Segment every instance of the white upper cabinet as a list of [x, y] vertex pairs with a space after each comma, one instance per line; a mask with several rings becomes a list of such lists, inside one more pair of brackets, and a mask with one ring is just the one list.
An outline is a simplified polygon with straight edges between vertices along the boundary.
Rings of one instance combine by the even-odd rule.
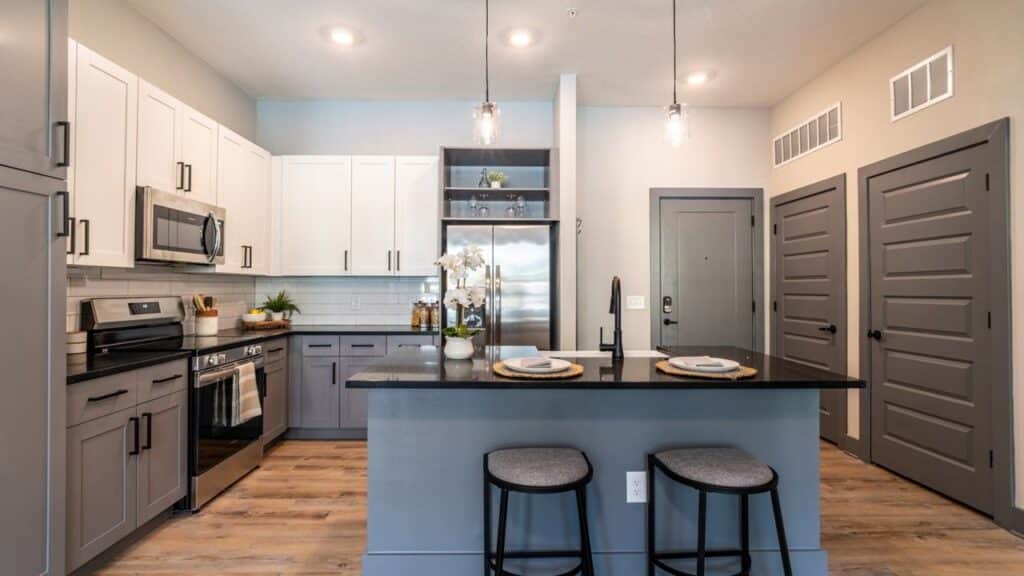
[[248, 273], [256, 275], [264, 275], [268, 273], [270, 260], [269, 219], [271, 164], [271, 156], [269, 152], [247, 141], [243, 154], [243, 187], [246, 197], [246, 218], [242, 225], [249, 249]]
[[375, 276], [394, 275], [396, 266], [394, 244], [395, 232], [395, 158], [391, 156], [353, 156], [352, 161], [352, 245], [351, 270], [354, 275]]
[[351, 269], [352, 175], [352, 158], [345, 156], [285, 156], [280, 159], [280, 274], [298, 276], [333, 276], [349, 274]]
[[137, 163], [137, 185], [148, 186], [167, 192], [182, 192], [184, 177], [184, 165], [179, 162], [181, 153], [181, 122], [183, 107], [181, 102], [144, 80], [139, 80]]
[[218, 124], [209, 118], [184, 104], [182, 120], [182, 140], [180, 160], [183, 166], [184, 177], [183, 190], [187, 197], [212, 204], [217, 203], [217, 178]]
[[439, 255], [439, 224], [438, 213], [440, 203], [438, 181], [439, 175], [438, 158], [434, 156], [400, 156], [395, 159], [395, 224], [396, 274], [406, 276], [430, 276], [438, 273], [434, 263]]
[[72, 163], [71, 190], [75, 225], [69, 263], [93, 266], [132, 267], [134, 263], [133, 229], [134, 217], [132, 210], [136, 177], [136, 167], [138, 103], [138, 80], [134, 75], [83, 46], [72, 43], [73, 54], [71, 79], [72, 85], [69, 114], [72, 118]]
[[225, 263], [217, 266], [217, 272], [238, 273], [248, 272], [249, 250], [246, 219], [250, 210], [247, 204], [244, 175], [246, 142], [243, 138], [226, 128], [220, 126], [218, 137], [217, 198], [216, 204], [225, 209], [225, 221], [223, 239]]

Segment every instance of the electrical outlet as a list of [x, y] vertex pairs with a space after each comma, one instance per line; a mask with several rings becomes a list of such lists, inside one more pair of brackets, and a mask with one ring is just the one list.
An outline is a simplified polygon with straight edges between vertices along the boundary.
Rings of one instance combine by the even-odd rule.
[[627, 296], [626, 305], [627, 309], [632, 310], [641, 310], [645, 309], [645, 296]]
[[626, 499], [627, 503], [647, 503], [647, 492], [646, 471], [627, 471], [626, 475], [627, 489]]

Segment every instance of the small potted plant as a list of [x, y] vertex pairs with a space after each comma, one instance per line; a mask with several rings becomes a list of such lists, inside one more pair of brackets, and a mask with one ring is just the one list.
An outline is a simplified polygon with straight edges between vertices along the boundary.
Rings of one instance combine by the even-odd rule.
[[446, 357], [453, 360], [461, 360], [471, 358], [474, 352], [472, 337], [480, 330], [468, 327], [465, 323], [464, 314], [465, 308], [476, 308], [482, 306], [487, 298], [484, 286], [468, 286], [469, 272], [479, 269], [484, 265], [483, 251], [479, 246], [471, 245], [454, 254], [445, 254], [435, 263], [447, 272], [448, 287], [443, 300], [445, 307], [456, 311], [456, 325], [446, 327], [443, 333], [445, 340], [444, 352]]
[[492, 171], [487, 174], [487, 179], [490, 184], [490, 188], [501, 188], [507, 180], [507, 176], [503, 172], [497, 171]]
[[292, 313], [301, 312], [290, 296], [285, 290], [282, 290], [272, 297], [268, 296], [266, 300], [262, 305], [262, 308], [269, 312], [272, 321], [280, 321], [291, 317]]

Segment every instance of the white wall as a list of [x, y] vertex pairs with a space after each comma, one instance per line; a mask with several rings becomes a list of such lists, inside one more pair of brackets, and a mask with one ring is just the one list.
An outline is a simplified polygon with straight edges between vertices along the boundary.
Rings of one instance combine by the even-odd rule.
[[560, 78], [555, 101], [555, 131], [557, 168], [558, 214], [560, 225], [558, 261], [559, 337], [557, 348], [564, 350], [577, 349], [577, 241], [575, 225], [577, 216], [577, 80], [576, 74], [563, 74]]
[[[1006, 116], [1011, 117], [1011, 189], [1012, 301], [1024, 302], [1024, 217], [1024, 154], [1024, 136], [1018, 123], [1024, 115], [1024, 5], [1020, 0], [934, 0], [917, 10], [776, 106], [772, 112], [772, 135], [776, 135], [836, 101], [842, 101], [844, 120], [843, 140], [771, 172], [771, 194], [778, 194], [843, 172], [847, 173], [848, 265], [848, 373], [858, 375], [862, 328], [859, 324], [859, 243], [857, 170], [862, 166]], [[954, 46], [955, 96], [895, 123], [890, 122], [888, 84], [890, 77], [950, 44]], [[1013, 374], [1017, 496], [1017, 507], [1024, 507], [1024, 353], [1024, 339], [1018, 336], [1013, 343], [1014, 370]], [[850, 391], [849, 434], [855, 438], [867, 432], [859, 430], [859, 391]], [[1024, 331], [1024, 305], [1012, 308], [1012, 329], [1017, 336]], [[769, 154], [766, 141], [763, 154]]]
[[599, 327], [611, 328], [608, 306], [611, 276], [620, 275], [624, 296], [641, 295], [646, 298], [646, 310], [623, 310], [624, 345], [628, 349], [650, 349], [650, 263], [649, 190], [654, 187], [742, 187], [767, 188], [769, 174], [769, 111], [763, 110], [702, 108], [690, 110], [691, 139], [676, 150], [663, 140], [664, 110], [651, 107], [631, 108], [581, 107], [578, 114], [578, 160], [577, 213], [584, 223], [578, 250], [578, 349], [597, 348]]
[[[259, 142], [274, 154], [399, 154], [403, 155], [436, 154], [440, 146], [472, 146], [472, 109], [475, 103], [466, 101], [259, 101], [258, 106], [259, 128]], [[499, 102], [502, 115], [502, 130], [497, 146], [504, 147], [528, 146], [549, 147], [553, 141], [553, 102]]]
[[69, 0], [69, 35], [91, 49], [167, 92], [246, 138], [254, 141], [257, 135], [256, 104], [248, 95], [130, 6], [126, 0]]

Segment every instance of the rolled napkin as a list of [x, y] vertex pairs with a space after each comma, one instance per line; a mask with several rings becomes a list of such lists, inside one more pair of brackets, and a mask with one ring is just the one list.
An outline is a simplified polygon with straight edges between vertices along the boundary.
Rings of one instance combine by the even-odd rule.
[[722, 362], [709, 356], [695, 356], [691, 357], [680, 357], [681, 361], [697, 367], [721, 367], [725, 366]]
[[530, 369], [551, 368], [552, 364], [551, 360], [549, 358], [539, 357], [534, 358], [524, 358], [520, 360], [522, 367]]

